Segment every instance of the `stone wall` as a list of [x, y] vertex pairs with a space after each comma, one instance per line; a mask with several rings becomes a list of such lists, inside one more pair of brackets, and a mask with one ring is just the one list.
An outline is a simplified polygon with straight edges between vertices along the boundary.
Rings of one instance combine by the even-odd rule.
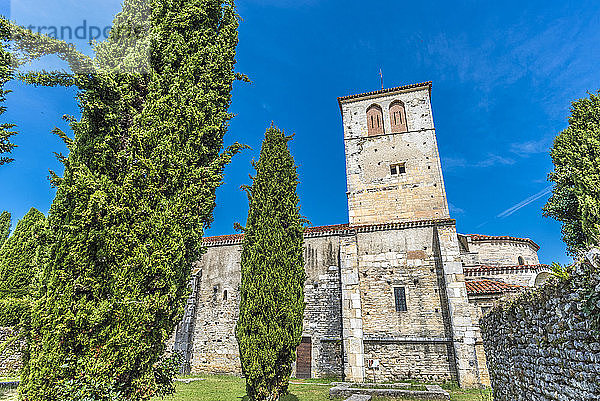
[[375, 340], [365, 339], [364, 349], [367, 360], [377, 360], [377, 367], [366, 366], [366, 381], [393, 382], [400, 380], [415, 380], [429, 382], [437, 382], [456, 381], [454, 354], [451, 348], [452, 344], [442, 340], [437, 342], [425, 338], [420, 339], [379, 338]]
[[[197, 287], [197, 300], [195, 315], [193, 319], [194, 331], [191, 347], [191, 372], [195, 374], [201, 373], [218, 374], [241, 374], [238, 346], [235, 336], [235, 327], [239, 313], [239, 289], [241, 277], [240, 262], [242, 248], [240, 239], [210, 245], [196, 267], [202, 271], [201, 281]], [[342, 377], [341, 295], [339, 261], [339, 236], [329, 234], [315, 233], [306, 235], [304, 253], [307, 278], [305, 286], [305, 301], [307, 305], [305, 311], [303, 337], [311, 337], [312, 377]]]
[[578, 265], [570, 279], [561, 281], [553, 279], [540, 288], [527, 291], [509, 302], [501, 304], [483, 317], [481, 327], [495, 401], [583, 401], [600, 399], [600, 334], [591, 324], [586, 311], [582, 294], [586, 291], [598, 292], [600, 285], [600, 257], [594, 256], [595, 269], [586, 263]]
[[537, 253], [538, 248], [527, 242], [516, 240], [501, 240], [492, 239], [488, 240], [468, 241], [469, 252], [477, 254], [478, 264], [498, 266], [504, 266], [519, 265], [519, 256], [522, 257], [525, 265], [538, 265], [539, 261]]
[[198, 264], [202, 271], [202, 275], [198, 289], [191, 360], [191, 373], [196, 374], [200, 373], [223, 374], [241, 374], [241, 368], [237, 342], [234, 334], [235, 326], [239, 313], [239, 293], [241, 245], [237, 244], [209, 247]]
[[[0, 377], [17, 375], [22, 366], [21, 355], [19, 348], [22, 343], [17, 343], [16, 345], [8, 348], [0, 355]], [[11, 337], [13, 336], [14, 332], [12, 328], [4, 327], [0, 327], [0, 344], [2, 344]]]
[[[443, 380], [457, 380], [466, 387], [479, 383], [478, 366], [475, 347], [478, 331], [471, 318], [472, 308], [467, 301], [465, 284], [453, 220], [444, 219], [373, 226], [347, 227], [324, 232], [316, 231], [305, 233], [304, 252], [307, 280], [305, 284], [305, 309], [303, 337], [311, 337], [311, 377], [343, 377], [346, 381], [419, 379], [428, 381]], [[197, 266], [203, 273], [197, 289], [191, 362], [191, 373], [222, 373], [239, 374], [241, 370], [234, 330], [238, 312], [240, 270], [241, 238], [230, 237], [219, 242], [210, 242], [206, 253]], [[406, 298], [406, 310], [397, 311], [394, 288], [403, 287]], [[369, 371], [368, 366], [374, 359], [380, 363], [377, 369]]]
[[[435, 255], [433, 245], [433, 228], [429, 227], [413, 228], [362, 233], [358, 234], [359, 259], [364, 331], [365, 335], [445, 338], [445, 325], [438, 281], [436, 273]], [[394, 287], [404, 287], [406, 296], [407, 310], [398, 312], [395, 310]]]
[[[352, 299], [355, 293], [346, 282], [343, 293], [361, 310], [343, 310], [344, 314], [353, 315], [354, 319], [344, 319], [345, 344], [348, 357], [347, 371], [353, 367], [352, 375], [348, 373], [347, 380], [360, 380], [361, 375], [368, 380], [392, 380], [415, 379], [428, 381], [435, 380], [458, 380], [462, 386], [471, 387], [480, 383], [475, 345], [479, 330], [472, 320], [475, 310], [467, 301], [466, 290], [455, 229], [453, 220], [441, 220], [391, 224], [382, 229], [357, 228], [354, 238], [347, 236], [348, 250], [355, 246], [355, 251], [346, 251], [348, 262], [347, 274], [360, 289], [360, 298]], [[396, 310], [394, 288], [402, 287], [406, 296], [406, 310]], [[346, 339], [346, 333], [357, 339], [357, 346], [351, 346], [351, 341]], [[362, 352], [364, 363], [359, 359]]]
[[338, 236], [313, 234], [305, 235], [304, 246], [305, 267], [307, 278], [304, 293], [306, 305], [303, 326], [303, 336], [311, 337], [312, 351], [312, 377], [335, 377], [339, 378], [343, 377], [342, 352], [342, 329], [340, 271], [340, 240]]

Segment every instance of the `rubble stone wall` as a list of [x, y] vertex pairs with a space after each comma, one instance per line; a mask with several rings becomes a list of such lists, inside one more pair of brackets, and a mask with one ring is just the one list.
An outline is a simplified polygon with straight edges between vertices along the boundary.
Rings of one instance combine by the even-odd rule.
[[482, 318], [481, 327], [495, 401], [579, 401], [600, 399], [600, 333], [591, 324], [595, 312], [589, 312], [589, 305], [584, 294], [597, 293], [600, 286], [600, 264], [596, 262], [594, 269], [591, 264], [580, 264], [568, 280], [552, 279], [542, 287], [527, 291], [508, 303], [499, 305]]
[[[0, 355], [0, 377], [17, 375], [22, 366], [21, 354], [18, 348], [20, 347], [21, 343], [17, 343], [16, 345], [8, 348]], [[14, 329], [7, 327], [0, 327], [0, 344], [2, 344], [14, 335]]]

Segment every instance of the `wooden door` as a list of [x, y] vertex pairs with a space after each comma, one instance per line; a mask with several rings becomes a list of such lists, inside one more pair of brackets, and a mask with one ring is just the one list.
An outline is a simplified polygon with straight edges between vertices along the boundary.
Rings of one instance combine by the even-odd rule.
[[311, 364], [312, 354], [311, 337], [302, 337], [301, 342], [297, 349], [296, 373], [296, 377], [302, 379], [311, 378]]

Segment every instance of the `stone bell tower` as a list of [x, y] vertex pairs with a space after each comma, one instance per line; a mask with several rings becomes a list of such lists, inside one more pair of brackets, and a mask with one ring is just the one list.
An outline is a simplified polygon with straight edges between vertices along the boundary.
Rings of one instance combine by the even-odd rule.
[[373, 92], [338, 98], [343, 120], [346, 160], [349, 221], [351, 225], [376, 224], [448, 218], [449, 214], [435, 132], [430, 99], [431, 81]]
[[[461, 386], [470, 387], [480, 382], [476, 349], [478, 329], [473, 323], [474, 310], [468, 302], [463, 268], [454, 220], [450, 219], [430, 102], [431, 82], [427, 82], [338, 98], [344, 127], [350, 231], [340, 241], [340, 260], [344, 364], [346, 380], [360, 382], [386, 373], [386, 365], [400, 369], [404, 361], [410, 360], [407, 370], [413, 369], [419, 361], [443, 360], [448, 362], [448, 376], [458, 380]], [[430, 357], [431, 348], [441, 344], [440, 353]], [[374, 368], [375, 360], [382, 361], [382, 367]], [[408, 356], [415, 351], [414, 359]]]

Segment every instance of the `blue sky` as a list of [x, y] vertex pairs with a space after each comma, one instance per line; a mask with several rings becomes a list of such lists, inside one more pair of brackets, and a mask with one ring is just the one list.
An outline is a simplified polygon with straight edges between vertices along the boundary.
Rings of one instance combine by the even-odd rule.
[[[540, 245], [541, 262], [569, 261], [560, 238], [560, 224], [541, 215], [541, 208], [548, 197], [546, 175], [553, 168], [548, 153], [553, 137], [567, 125], [570, 102], [600, 88], [600, 7], [596, 1], [439, 1], [405, 2], [394, 1], [238, 0], [238, 9], [242, 18], [237, 70], [249, 74], [253, 84], [236, 83], [231, 111], [236, 113], [225, 142], [240, 141], [253, 147], [237, 157], [227, 169], [225, 183], [218, 193], [215, 221], [208, 233], [213, 235], [231, 233], [233, 222], [246, 222], [247, 200], [239, 185], [249, 183], [250, 161], [258, 155], [263, 134], [271, 121], [295, 136], [291, 149], [299, 167], [302, 211], [315, 226], [347, 222], [345, 167], [341, 119], [336, 97], [379, 89], [379, 68], [383, 70], [385, 87], [433, 80], [432, 103], [450, 210], [460, 232], [531, 237]], [[54, 195], [47, 180], [48, 169], [61, 170], [52, 153], [65, 150], [63, 144], [49, 132], [55, 126], [67, 129], [60, 119], [63, 114], [78, 114], [73, 91], [59, 88], [34, 88], [12, 83], [4, 121], [17, 122], [19, 131], [14, 163], [0, 168], [0, 209], [9, 210], [18, 219], [32, 206], [47, 213]], [[12, 17], [22, 24], [78, 24], [84, 19], [99, 26], [107, 25], [119, 7], [119, 1], [92, 2], [27, 0], [11, 2]]]

